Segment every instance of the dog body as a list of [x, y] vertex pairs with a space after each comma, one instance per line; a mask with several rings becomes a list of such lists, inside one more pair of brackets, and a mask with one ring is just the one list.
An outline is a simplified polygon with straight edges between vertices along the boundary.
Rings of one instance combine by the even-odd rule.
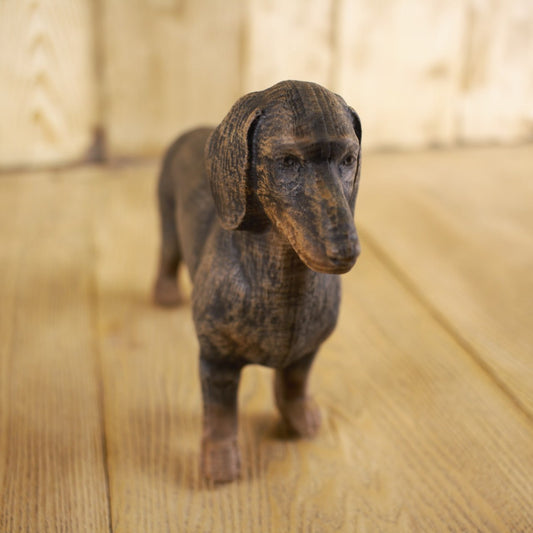
[[203, 472], [210, 480], [227, 481], [238, 476], [240, 464], [237, 442], [237, 390], [241, 369], [250, 362], [276, 368], [275, 391], [277, 404], [288, 427], [300, 435], [311, 436], [317, 431], [320, 419], [318, 410], [307, 394], [307, 378], [315, 353], [336, 325], [340, 298], [340, 274], [351, 269], [360, 251], [353, 215], [359, 179], [361, 126], [357, 115], [338, 96], [315, 84], [289, 81], [240, 99], [216, 129], [198, 129], [179, 138], [167, 152], [159, 182], [159, 201], [162, 225], [162, 246], [160, 266], [155, 289], [155, 300], [165, 305], [179, 302], [175, 271], [183, 259], [193, 280], [193, 317], [200, 345], [200, 370], [204, 403]]

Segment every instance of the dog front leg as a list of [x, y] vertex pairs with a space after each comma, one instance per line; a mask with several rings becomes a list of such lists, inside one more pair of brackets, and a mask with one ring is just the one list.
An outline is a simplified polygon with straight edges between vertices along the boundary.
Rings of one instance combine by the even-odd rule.
[[215, 362], [218, 354], [210, 354], [208, 358], [205, 353], [201, 353], [200, 360], [200, 374], [204, 408], [201, 466], [202, 472], [205, 478], [214, 482], [228, 482], [237, 478], [240, 473], [240, 455], [237, 440], [238, 421], [237, 416], [237, 395], [242, 365], [237, 365], [225, 362]]
[[275, 371], [274, 389], [276, 404], [285, 423], [290, 431], [301, 437], [313, 437], [319, 430], [321, 419], [319, 408], [307, 392], [309, 375], [316, 351], [284, 368]]

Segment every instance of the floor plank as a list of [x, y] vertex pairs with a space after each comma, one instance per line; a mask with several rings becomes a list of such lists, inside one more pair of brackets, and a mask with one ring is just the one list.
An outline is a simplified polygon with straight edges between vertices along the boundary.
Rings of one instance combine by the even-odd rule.
[[[246, 369], [240, 393], [241, 415], [240, 438], [246, 467], [241, 482], [210, 491], [197, 476], [198, 448], [200, 437], [200, 397], [197, 378], [197, 345], [188, 306], [170, 312], [153, 307], [148, 298], [156, 261], [155, 167], [106, 171], [95, 181], [98, 339], [103, 371], [104, 406], [109, 457], [110, 491], [114, 531], [132, 533], [139, 531], [410, 531], [527, 531], [533, 528], [533, 426], [528, 418], [427, 307], [373, 250], [369, 242], [364, 242], [364, 253], [355, 270], [346, 276], [343, 308], [339, 327], [319, 357], [312, 382], [326, 422], [320, 435], [315, 441], [293, 441], [282, 438], [272, 404], [269, 370], [258, 368]], [[412, 209], [406, 198], [402, 207]], [[364, 234], [374, 238], [365, 225]], [[365, 174], [368, 181], [375, 170]]]
[[88, 180], [73, 179], [67, 174], [48, 173], [28, 176], [2, 176], [0, 182], [0, 464], [0, 531], [7, 533], [18, 531], [37, 532], [109, 532], [107, 491], [98, 390], [93, 354], [94, 340], [91, 313], [91, 274], [92, 252], [89, 203], [86, 198]]
[[366, 160], [358, 215], [361, 227], [372, 245], [399, 275], [492, 375], [533, 417], [533, 182], [531, 178], [533, 166], [533, 144], [523, 147], [426, 152], [408, 155], [396, 154], [370, 156]]

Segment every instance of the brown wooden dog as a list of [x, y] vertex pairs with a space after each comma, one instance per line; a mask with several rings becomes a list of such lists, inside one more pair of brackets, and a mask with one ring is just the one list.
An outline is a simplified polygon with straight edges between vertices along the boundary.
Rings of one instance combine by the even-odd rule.
[[340, 302], [340, 275], [352, 268], [359, 253], [359, 242], [352, 217], [359, 183], [361, 127], [358, 116], [339, 96], [316, 84], [287, 80], [261, 92], [250, 93], [239, 100], [216, 129], [198, 129], [180, 137], [167, 151], [159, 183], [162, 242], [160, 267], [155, 286], [155, 300], [162, 305], [175, 305], [181, 300], [175, 277], [180, 263], [184, 259], [193, 281], [192, 308], [200, 349], [200, 371], [204, 408], [202, 451], [202, 471], [207, 478], [218, 482], [234, 480], [240, 473], [240, 457], [237, 442], [237, 393], [241, 370], [246, 364], [255, 363], [275, 368], [275, 400], [283, 418], [290, 429], [300, 436], [313, 436], [321, 423], [318, 409], [307, 393], [308, 374], [318, 348], [335, 327]]

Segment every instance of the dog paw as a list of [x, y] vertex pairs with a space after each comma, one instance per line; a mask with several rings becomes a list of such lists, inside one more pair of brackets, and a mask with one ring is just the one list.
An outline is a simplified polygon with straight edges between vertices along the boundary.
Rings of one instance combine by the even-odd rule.
[[236, 440], [232, 438], [219, 441], [213, 441], [203, 440], [202, 445], [201, 470], [205, 479], [215, 483], [224, 483], [236, 480], [240, 474], [240, 454]]
[[280, 406], [280, 410], [282, 417], [290, 432], [300, 437], [309, 438], [313, 437], [318, 433], [321, 423], [321, 417], [319, 408], [312, 398], [306, 397], [285, 402]]
[[181, 293], [178, 287], [176, 279], [165, 277], [159, 277], [156, 281], [153, 293], [153, 297], [156, 304], [166, 307], [171, 307], [178, 306], [183, 300]]

